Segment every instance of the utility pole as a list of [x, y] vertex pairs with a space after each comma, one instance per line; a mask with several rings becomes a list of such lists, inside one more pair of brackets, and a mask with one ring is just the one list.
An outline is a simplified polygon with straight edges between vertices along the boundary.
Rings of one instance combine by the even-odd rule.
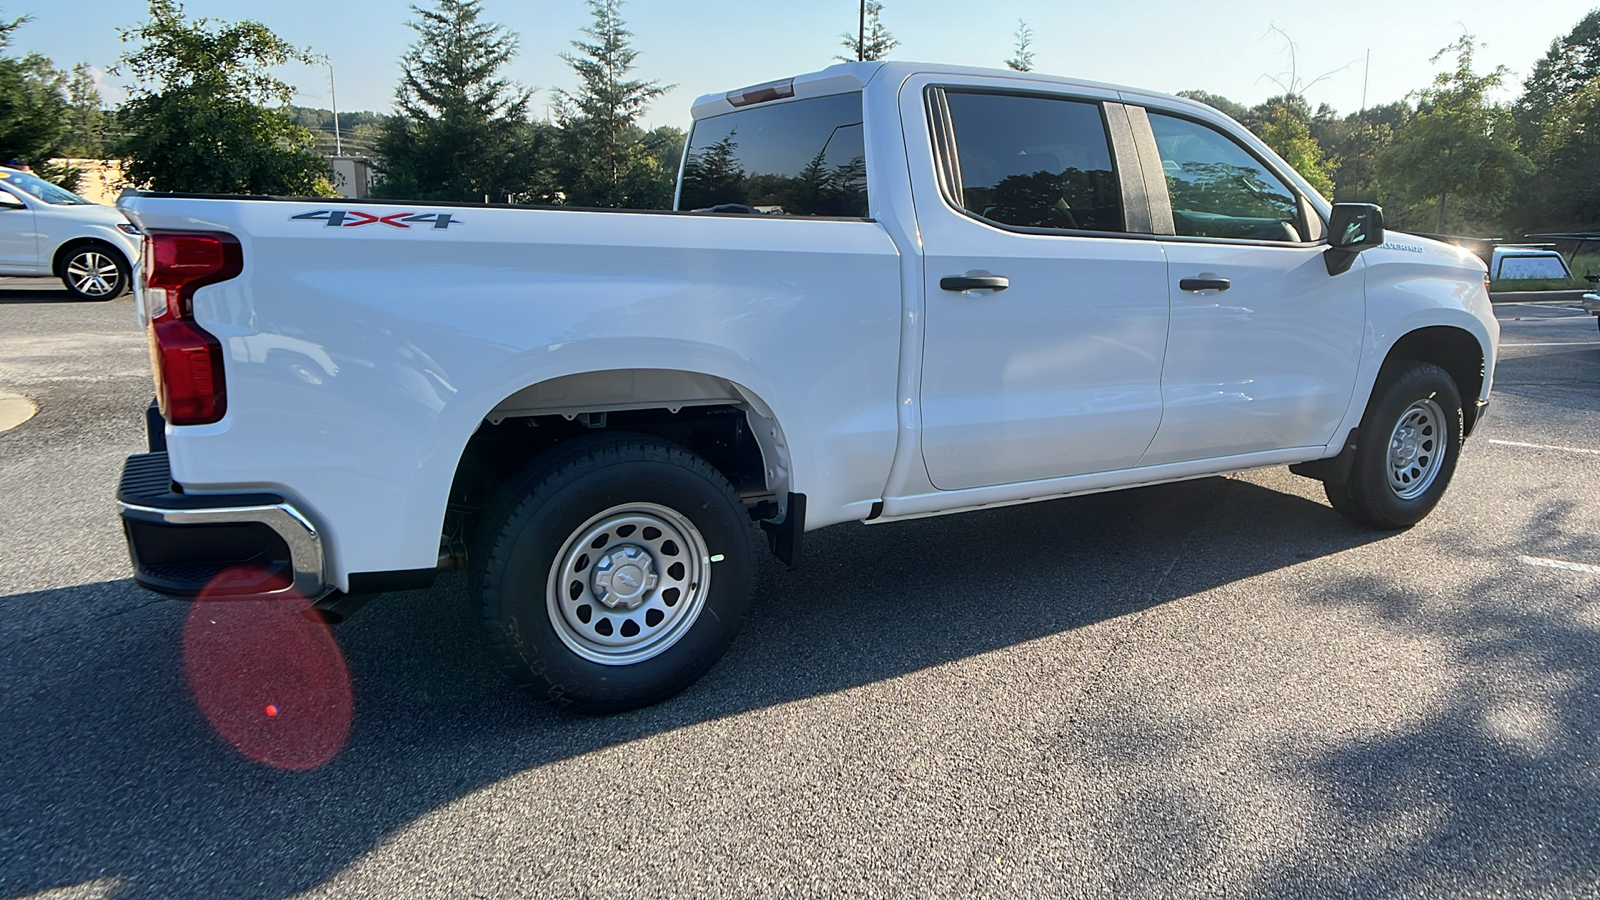
[[331, 103], [333, 107], [333, 116], [336, 145], [336, 156], [343, 156], [342, 147], [342, 138], [338, 116], [334, 71], [330, 60], [326, 63], [329, 70]]
[[1361, 102], [1361, 112], [1364, 113], [1367, 96], [1367, 92], [1370, 73], [1370, 63], [1371, 51], [1369, 47], [1366, 52], [1366, 61], [1364, 71], [1362, 99]]
[[858, 33], [857, 57], [858, 61], [864, 61], [864, 36], [865, 24], [866, 4], [867, 0], [860, 0], [860, 7]]

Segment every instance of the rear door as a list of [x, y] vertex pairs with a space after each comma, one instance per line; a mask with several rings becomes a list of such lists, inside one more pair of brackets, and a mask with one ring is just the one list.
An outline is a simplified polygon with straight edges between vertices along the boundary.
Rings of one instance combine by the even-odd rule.
[[1119, 164], [1112, 134], [1128, 132], [1127, 117], [1113, 95], [1019, 88], [1014, 80], [944, 85], [911, 80], [902, 91], [902, 107], [924, 254], [925, 330], [920, 394], [924, 458], [931, 481], [941, 491], [1022, 482], [1133, 467], [1154, 436], [1161, 417], [1160, 377], [1168, 321], [1167, 268], [1159, 243], [1148, 233], [1148, 214], [1136, 162]]
[[[1323, 260], [1322, 220], [1306, 198], [1242, 142], [1214, 124], [1150, 109], [1146, 131], [1144, 111], [1131, 107], [1136, 133], [1152, 138], [1139, 144], [1158, 153], [1168, 197], [1153, 198], [1169, 268], [1171, 323], [1162, 377], [1163, 419], [1141, 466], [1328, 445], [1349, 405], [1359, 364], [1365, 316], [1364, 263], [1333, 277]], [[1164, 200], [1170, 201], [1171, 222], [1164, 221]]]

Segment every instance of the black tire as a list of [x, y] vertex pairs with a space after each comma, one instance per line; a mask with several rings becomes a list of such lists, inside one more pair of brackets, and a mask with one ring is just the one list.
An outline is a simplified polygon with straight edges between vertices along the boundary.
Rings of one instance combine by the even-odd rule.
[[[577, 440], [528, 465], [509, 482], [483, 522], [477, 583], [489, 644], [501, 656], [511, 681], [558, 708], [584, 712], [611, 712], [647, 706], [672, 696], [706, 673], [720, 659], [740, 629], [750, 603], [758, 567], [755, 527], [729, 482], [705, 461], [676, 445], [642, 435]], [[654, 654], [631, 662], [625, 652], [593, 642], [636, 639], [642, 642], [636, 652]], [[638, 609], [606, 607], [630, 586]], [[636, 514], [663, 526], [623, 530]], [[595, 583], [603, 567], [615, 580], [611, 595]], [[653, 562], [629, 566], [636, 550]], [[597, 548], [591, 565], [586, 549]]]
[[[109, 245], [98, 243], [89, 243], [75, 246], [62, 256], [56, 273], [70, 294], [79, 299], [95, 301], [108, 301], [125, 293], [130, 288], [130, 267], [120, 252]], [[114, 280], [110, 280], [114, 269]]]
[[[1325, 493], [1333, 508], [1358, 523], [1384, 531], [1408, 528], [1425, 518], [1439, 501], [1453, 476], [1462, 443], [1463, 409], [1459, 391], [1453, 379], [1437, 365], [1419, 362], [1405, 362], [1396, 365], [1378, 382], [1360, 427], [1355, 457], [1347, 480], [1324, 482]], [[1415, 458], [1391, 457], [1390, 448], [1404, 417], [1420, 424], [1406, 439]], [[1391, 461], [1397, 461], [1395, 475], [1391, 477]], [[1403, 480], [1409, 475], [1415, 479], [1408, 486]], [[1431, 480], [1423, 482], [1430, 470]]]

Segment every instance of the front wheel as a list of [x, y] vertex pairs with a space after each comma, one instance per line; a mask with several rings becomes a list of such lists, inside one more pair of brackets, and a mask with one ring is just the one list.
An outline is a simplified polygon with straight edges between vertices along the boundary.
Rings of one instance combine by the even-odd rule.
[[556, 452], [553, 458], [536, 461], [515, 477], [486, 521], [478, 585], [490, 644], [499, 652], [513, 680], [557, 707], [592, 712], [618, 711], [652, 704], [675, 694], [712, 668], [740, 629], [752, 595], [757, 565], [754, 527], [729, 482], [704, 460], [675, 445], [647, 437], [587, 440]]
[[1440, 366], [1411, 361], [1387, 374], [1376, 387], [1358, 433], [1356, 455], [1346, 479], [1325, 482], [1325, 492], [1333, 508], [1360, 524], [1387, 530], [1406, 528], [1426, 517], [1440, 500], [1454, 473], [1462, 441], [1463, 405], [1454, 380]]
[[122, 294], [129, 286], [129, 267], [118, 253], [101, 245], [86, 245], [72, 250], [62, 259], [58, 273], [66, 289], [76, 297], [89, 300], [110, 300]]

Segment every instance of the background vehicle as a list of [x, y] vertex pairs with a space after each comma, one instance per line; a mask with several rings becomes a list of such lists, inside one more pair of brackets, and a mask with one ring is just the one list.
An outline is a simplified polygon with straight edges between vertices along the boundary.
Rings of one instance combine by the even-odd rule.
[[92, 300], [108, 300], [125, 292], [130, 287], [132, 266], [140, 251], [139, 232], [120, 211], [93, 203], [27, 172], [0, 167], [0, 276], [57, 276], [74, 296]]
[[150, 244], [138, 305], [152, 335], [162, 415], [152, 418], [152, 452], [130, 458], [119, 495], [138, 581], [161, 592], [301, 593], [338, 615], [361, 594], [428, 586], [441, 568], [471, 567], [491, 641], [514, 679], [559, 705], [602, 711], [648, 704], [678, 691], [712, 666], [739, 629], [754, 584], [757, 523], [780, 560], [797, 562], [805, 531], [855, 519], [877, 523], [1277, 465], [1323, 481], [1332, 505], [1375, 528], [1407, 528], [1434, 508], [1489, 395], [1498, 336], [1482, 262], [1459, 248], [1385, 231], [1376, 206], [1330, 205], [1245, 129], [1208, 107], [1178, 98], [1039, 74], [860, 62], [697, 100], [676, 202], [685, 212], [587, 211], [404, 203], [238, 200], [146, 194], [123, 201]]

